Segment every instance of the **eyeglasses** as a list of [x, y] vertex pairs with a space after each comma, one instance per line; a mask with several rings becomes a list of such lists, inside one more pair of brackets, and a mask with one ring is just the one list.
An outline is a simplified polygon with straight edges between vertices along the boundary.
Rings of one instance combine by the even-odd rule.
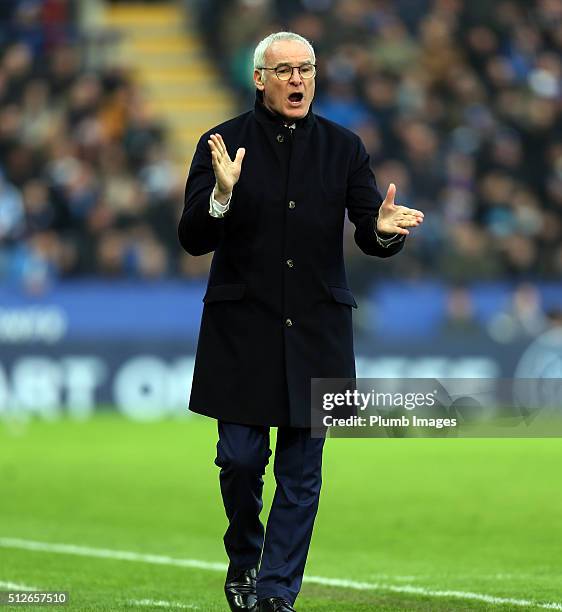
[[307, 63], [300, 66], [292, 66], [288, 64], [282, 64], [274, 68], [258, 67], [259, 70], [269, 70], [274, 72], [279, 80], [283, 81], [287, 81], [291, 79], [294, 69], [297, 69], [302, 79], [310, 79], [314, 77], [316, 73], [316, 65], [309, 63]]

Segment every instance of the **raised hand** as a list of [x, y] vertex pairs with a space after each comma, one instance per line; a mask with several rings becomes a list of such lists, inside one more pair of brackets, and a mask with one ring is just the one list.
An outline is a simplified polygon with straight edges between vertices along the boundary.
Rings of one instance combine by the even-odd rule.
[[416, 227], [422, 223], [425, 215], [420, 211], [395, 204], [394, 200], [396, 192], [396, 187], [392, 182], [388, 189], [387, 194], [379, 209], [379, 213], [377, 221], [377, 231], [383, 233], [408, 235], [409, 231], [405, 228], [412, 227]]
[[245, 148], [238, 149], [234, 160], [231, 160], [221, 135], [219, 134], [212, 134], [208, 142], [211, 152], [212, 164], [216, 182], [215, 197], [220, 198], [225, 198], [229, 197], [240, 176], [242, 163], [245, 153]]

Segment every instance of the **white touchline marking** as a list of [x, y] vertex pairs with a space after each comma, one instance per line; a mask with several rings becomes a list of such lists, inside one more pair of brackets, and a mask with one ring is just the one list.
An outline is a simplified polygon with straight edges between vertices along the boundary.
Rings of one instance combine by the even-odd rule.
[[11, 582], [9, 581], [0, 581], [0, 588], [9, 590], [26, 591], [36, 591], [41, 590], [37, 587]]
[[[184, 559], [160, 555], [139, 553], [133, 552], [57, 543], [49, 543], [13, 538], [0, 538], [0, 548], [12, 548], [52, 553], [70, 554], [82, 556], [132, 561], [224, 572], [228, 568], [225, 563], [208, 562], [195, 559]], [[499, 597], [486, 594], [455, 590], [439, 590], [410, 585], [395, 585], [376, 582], [362, 582], [353, 580], [304, 575], [304, 582], [332, 587], [364, 591], [385, 591], [439, 598], [451, 598], [478, 601], [498, 605], [523, 606], [562, 611], [562, 603], [554, 602], [539, 602], [534, 600]]]
[[224, 563], [216, 563], [190, 559], [181, 559], [161, 555], [145, 554], [109, 549], [95, 548], [66, 544], [48, 543], [12, 538], [0, 538], [0, 547], [7, 548], [14, 548], [44, 552], [68, 554], [91, 557], [144, 562], [163, 565], [169, 565], [214, 571], [225, 572], [228, 566]]
[[519, 599], [493, 596], [485, 594], [466, 591], [448, 590], [440, 590], [432, 589], [410, 585], [393, 585], [378, 583], [359, 582], [351, 580], [309, 576], [304, 579], [305, 581], [326, 586], [338, 587], [359, 590], [373, 590], [388, 591], [397, 593], [416, 594], [430, 597], [443, 598], [451, 597], [459, 599], [474, 600], [487, 603], [499, 605], [526, 606], [532, 606], [543, 609], [562, 610], [562, 603], [549, 602], [544, 603], [526, 599]]
[[200, 609], [196, 606], [191, 604], [185, 604], [177, 602], [172, 602], [164, 600], [156, 600], [148, 599], [136, 600], [128, 600], [128, 603], [132, 605], [153, 607], [174, 608], [191, 609], [195, 610]]

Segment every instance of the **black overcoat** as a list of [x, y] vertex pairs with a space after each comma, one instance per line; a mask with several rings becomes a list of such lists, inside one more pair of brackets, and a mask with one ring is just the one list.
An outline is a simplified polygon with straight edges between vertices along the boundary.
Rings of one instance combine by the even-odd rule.
[[[381, 200], [364, 146], [356, 134], [311, 112], [292, 129], [284, 125], [282, 118], [269, 112], [258, 97], [254, 109], [208, 131], [199, 140], [187, 179], [185, 205], [178, 231], [181, 244], [192, 256], [214, 252], [204, 304], [189, 407], [193, 411], [226, 421], [254, 425], [306, 427], [310, 421], [310, 378], [355, 376], [352, 328], [352, 310], [357, 304], [348, 287], [343, 256], [343, 234], [345, 211], [356, 228], [354, 238], [361, 251], [373, 256], [388, 257], [400, 251], [403, 241], [385, 248], [378, 244], [374, 228]], [[232, 159], [240, 146], [246, 149], [240, 178], [234, 189], [229, 211], [224, 218], [213, 218], [209, 213], [209, 200], [215, 182], [207, 140], [212, 133], [220, 133]]]

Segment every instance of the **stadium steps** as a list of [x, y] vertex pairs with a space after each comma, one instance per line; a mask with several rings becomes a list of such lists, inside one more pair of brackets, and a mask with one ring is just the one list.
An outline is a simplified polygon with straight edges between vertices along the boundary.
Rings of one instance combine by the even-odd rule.
[[219, 74], [207, 56], [204, 44], [198, 33], [194, 16], [189, 15], [180, 3], [171, 1], [155, 5], [140, 4], [135, 2], [106, 5], [103, 19], [105, 27], [120, 33], [120, 42], [117, 47], [115, 61], [130, 68], [143, 86], [151, 111], [163, 120], [168, 129], [172, 153], [176, 162], [184, 168], [190, 161], [199, 136], [206, 130], [236, 113], [235, 102], [232, 95], [220, 80]]

